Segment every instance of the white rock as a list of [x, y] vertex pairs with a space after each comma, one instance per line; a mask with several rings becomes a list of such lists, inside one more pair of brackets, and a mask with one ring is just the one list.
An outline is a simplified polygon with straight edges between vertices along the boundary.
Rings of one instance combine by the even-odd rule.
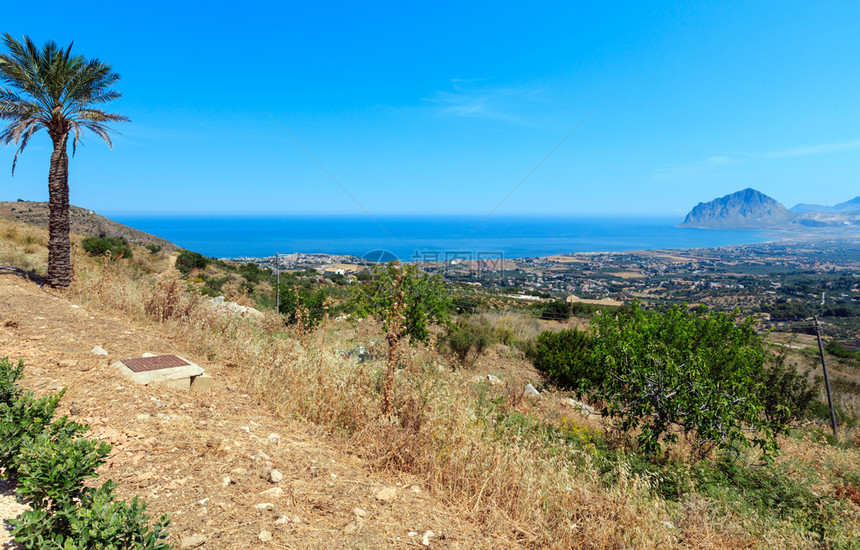
[[501, 380], [497, 377], [491, 374], [487, 374], [487, 380], [493, 385], [501, 384]]
[[282, 474], [276, 469], [274, 469], [269, 472], [269, 481], [272, 483], [279, 483], [284, 480], [283, 479], [283, 474]]
[[260, 503], [253, 506], [257, 510], [273, 510], [274, 508], [274, 504], [272, 503], [267, 502], [265, 503]]
[[396, 498], [396, 489], [392, 487], [385, 487], [374, 494], [375, 498], [380, 501], [385, 502], [393, 502]]
[[541, 397], [541, 395], [531, 383], [527, 383], [524, 389], [524, 395], [535, 397]]
[[223, 487], [227, 487], [233, 482], [230, 477], [225, 475], [222, 479], [222, 485]]
[[354, 522], [350, 522], [344, 529], [344, 534], [349, 535], [354, 534], [358, 529], [358, 525]]
[[281, 515], [274, 523], [280, 525], [284, 524], [289, 523], [290, 520], [288, 516], [284, 515]]
[[275, 488], [268, 489], [261, 492], [260, 495], [266, 496], [268, 497], [277, 498], [282, 496], [284, 492], [282, 488], [278, 487], [273, 487]]
[[418, 535], [418, 533], [414, 531], [410, 531], [408, 534], [409, 537], [414, 537]]
[[354, 508], [353, 513], [358, 517], [366, 517], [368, 513], [364, 510], [360, 508]]
[[270, 433], [267, 437], [267, 439], [270, 443], [275, 444], [279, 444], [281, 439], [279, 435], [274, 433]]
[[272, 533], [271, 532], [266, 530], [262, 530], [259, 534], [258, 537], [261, 542], [268, 542], [272, 541], [273, 537]]
[[421, 541], [423, 546], [428, 547], [429, 547], [431, 543], [431, 539], [435, 536], [434, 532], [430, 530], [427, 530], [422, 537]]
[[94, 346], [90, 352], [91, 354], [99, 356], [107, 356], [109, 355], [107, 351], [101, 347], [99, 346]]
[[205, 544], [207, 540], [206, 536], [200, 535], [191, 535], [193, 536], [182, 537], [180, 549], [190, 549], [199, 547]]

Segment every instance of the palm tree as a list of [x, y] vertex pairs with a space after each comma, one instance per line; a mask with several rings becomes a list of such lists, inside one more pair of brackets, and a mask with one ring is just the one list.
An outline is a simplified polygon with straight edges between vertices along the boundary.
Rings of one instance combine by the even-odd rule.
[[26, 35], [21, 43], [6, 32], [2, 40], [8, 53], [0, 53], [0, 83], [5, 84], [0, 89], [0, 120], [12, 121], [0, 133], [0, 142], [19, 145], [12, 164], [13, 176], [18, 155], [24, 150], [32, 136], [42, 129], [46, 129], [53, 143], [48, 180], [49, 192], [49, 231], [47, 284], [56, 287], [66, 287], [71, 283], [70, 230], [67, 143], [71, 133], [73, 137], [73, 156], [84, 129], [90, 130], [105, 140], [112, 150], [112, 144], [108, 134], [110, 130], [104, 123], [129, 121], [126, 116], [108, 113], [94, 107], [118, 99], [121, 95], [110, 87], [121, 78], [109, 65], [96, 59], [87, 60], [83, 56], [71, 54], [72, 44], [63, 50], [53, 41], [47, 42], [40, 50]]

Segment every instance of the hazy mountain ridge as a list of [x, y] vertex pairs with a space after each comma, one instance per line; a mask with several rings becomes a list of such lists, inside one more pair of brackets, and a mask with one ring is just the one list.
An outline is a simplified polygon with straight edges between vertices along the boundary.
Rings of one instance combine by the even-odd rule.
[[822, 212], [823, 213], [854, 212], [860, 211], [860, 196], [853, 199], [831, 206], [801, 203], [794, 206], [790, 210], [797, 213]]

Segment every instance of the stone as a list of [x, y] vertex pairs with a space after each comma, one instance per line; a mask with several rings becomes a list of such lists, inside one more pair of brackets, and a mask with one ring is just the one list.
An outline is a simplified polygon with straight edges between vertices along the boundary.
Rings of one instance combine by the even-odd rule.
[[268, 497], [277, 498], [282, 496], [284, 492], [282, 488], [278, 487], [276, 487], [269, 489], [265, 490], [259, 493], [260, 495]]
[[234, 483], [232, 479], [228, 476], [224, 475], [222, 479], [222, 487], [227, 487], [231, 484]]
[[360, 508], [354, 508], [353, 512], [356, 516], [361, 518], [366, 517], [368, 513], [364, 510]]
[[276, 469], [274, 469], [269, 472], [269, 481], [272, 483], [279, 483], [284, 480], [283, 479], [283, 474], [282, 474]]
[[59, 367], [66, 368], [72, 368], [77, 367], [77, 366], [79, 362], [76, 360], [71, 360], [65, 359], [67, 360], [59, 360], [57, 364], [58, 364]]
[[281, 515], [275, 522], [275, 524], [280, 525], [285, 524], [290, 522], [290, 518], [285, 515]]
[[214, 385], [214, 378], [210, 375], [204, 373], [198, 376], [191, 377], [190, 386], [192, 392], [204, 392], [212, 390]]
[[259, 451], [252, 457], [258, 460], [269, 461], [272, 459], [267, 454], [261, 451]]
[[487, 380], [491, 383], [489, 384], [496, 385], [501, 384], [501, 380], [497, 377], [491, 374], [487, 374]]
[[430, 530], [427, 530], [422, 537], [422, 538], [421, 542], [423, 546], [428, 547], [430, 546], [431, 542], [431, 538], [435, 536], [434, 532]]
[[180, 548], [183, 549], [190, 549], [199, 547], [203, 545], [207, 542], [207, 538], [202, 535], [193, 535], [191, 536], [187, 536], [182, 538]]
[[350, 522], [344, 529], [344, 534], [349, 535], [354, 534], [358, 529], [358, 525], [354, 522]]
[[101, 347], [99, 346], [95, 346], [91, 349], [90, 353], [97, 356], [107, 356], [109, 355], [107, 351]]
[[542, 396], [541, 395], [531, 383], [527, 383], [524, 389], [524, 395], [534, 397], [540, 398]]
[[258, 537], [260, 541], [265, 543], [268, 542], [272, 541], [273, 537], [272, 533], [271, 532], [266, 530], [262, 530], [259, 534]]
[[267, 503], [261, 503], [254, 505], [254, 509], [262, 511], [269, 511], [274, 509], [274, 505], [275, 504], [266, 502]]
[[374, 497], [378, 500], [384, 502], [393, 502], [396, 498], [396, 489], [392, 487], [386, 487], [374, 493]]
[[574, 399], [570, 398], [566, 398], [561, 401], [568, 405], [585, 413], [590, 414], [595, 414], [595, 410], [588, 405]]

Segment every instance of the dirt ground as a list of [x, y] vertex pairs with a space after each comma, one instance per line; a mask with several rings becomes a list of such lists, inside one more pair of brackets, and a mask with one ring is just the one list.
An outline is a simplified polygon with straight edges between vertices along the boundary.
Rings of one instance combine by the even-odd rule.
[[[204, 549], [267, 546], [273, 548], [424, 548], [427, 541], [430, 548], [490, 548], [499, 546], [479, 525], [467, 523], [437, 495], [430, 495], [415, 478], [370, 470], [364, 461], [350, 454], [342, 442], [310, 423], [278, 418], [269, 407], [244, 390], [236, 367], [213, 364], [192, 353], [188, 344], [160, 337], [152, 327], [138, 326], [121, 317], [101, 314], [41, 291], [37, 285], [6, 273], [0, 274], [0, 356], [25, 360], [25, 385], [40, 394], [68, 387], [59, 412], [92, 427], [89, 436], [110, 442], [114, 447], [107, 464], [100, 469], [99, 483], [110, 478], [117, 483], [120, 498], [142, 497], [154, 517], [171, 514], [170, 541], [178, 548], [192, 536], [202, 537]], [[113, 372], [110, 362], [139, 356], [145, 352], [180, 355], [204, 367], [217, 380], [213, 391], [203, 393], [139, 386]], [[98, 344], [110, 353], [107, 358], [94, 355], [89, 351]], [[279, 484], [269, 481], [272, 468], [284, 475]], [[260, 540], [264, 530], [272, 534], [270, 542]]]

